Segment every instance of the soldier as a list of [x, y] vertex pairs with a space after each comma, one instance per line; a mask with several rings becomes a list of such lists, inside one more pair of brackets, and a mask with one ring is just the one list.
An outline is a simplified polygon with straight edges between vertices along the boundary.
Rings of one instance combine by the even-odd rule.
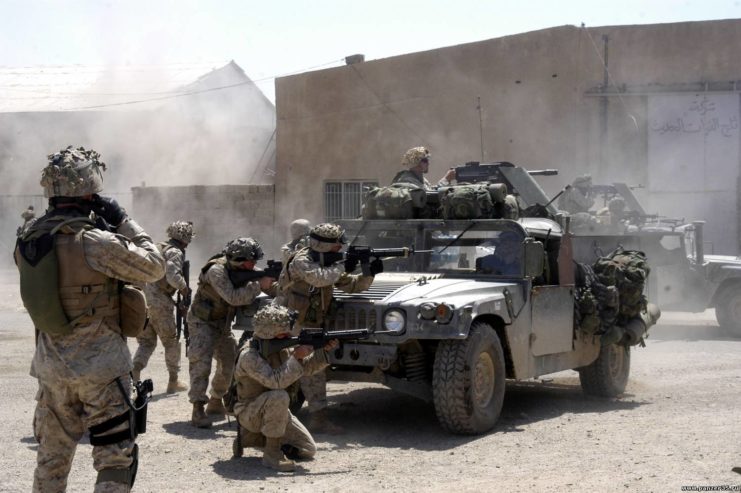
[[[350, 273], [357, 267], [350, 262], [334, 261], [328, 254], [326, 259], [324, 253], [339, 252], [345, 243], [344, 232], [339, 225], [324, 223], [312, 228], [309, 235], [309, 246], [296, 252], [288, 259], [280, 276], [279, 282], [281, 296], [276, 301], [298, 311], [298, 318], [294, 330], [299, 331], [305, 327], [323, 327], [333, 305], [333, 287], [349, 293], [364, 291], [369, 288], [373, 281], [375, 274], [382, 271], [382, 264], [379, 259], [371, 264], [371, 276], [354, 275]], [[310, 415], [309, 428], [317, 432], [340, 433], [341, 429], [329, 422], [327, 415], [326, 376], [324, 372], [319, 372], [311, 377], [302, 377], [301, 388], [306, 398]]]
[[21, 236], [26, 230], [35, 220], [35, 211], [33, 205], [29, 205], [27, 209], [22, 213], [21, 212], [21, 217], [24, 221], [22, 225], [17, 228], [17, 236]]
[[304, 219], [295, 219], [290, 225], [289, 230], [291, 241], [282, 246], [281, 250], [283, 263], [285, 264], [292, 253], [305, 247], [308, 246], [308, 235], [311, 229], [309, 220]]
[[[155, 281], [164, 275], [164, 260], [151, 239], [115, 200], [97, 195], [102, 189], [102, 171], [106, 168], [97, 151], [69, 147], [49, 156], [49, 165], [43, 170], [41, 182], [51, 207], [17, 241], [15, 258], [20, 274], [21, 296], [39, 335], [30, 374], [38, 379], [39, 388], [34, 419], [34, 432], [38, 445], [33, 491], [64, 491], [77, 444], [86, 430], [90, 430], [94, 466], [98, 473], [95, 492], [128, 492], [133, 482], [137, 466], [137, 447], [134, 443], [135, 432], [130, 421], [131, 358], [123, 332], [120, 282], [143, 283]], [[141, 296], [140, 315], [146, 309]]]
[[316, 454], [316, 445], [311, 435], [296, 417], [292, 415], [289, 409], [290, 398], [287, 388], [297, 384], [299, 377], [323, 370], [328, 364], [326, 353], [337, 347], [337, 340], [332, 340], [321, 351], [314, 351], [311, 346], [299, 346], [267, 355], [260, 347], [260, 341], [290, 336], [296, 313], [283, 306], [268, 305], [257, 312], [253, 319], [253, 339], [248, 342], [239, 357], [235, 371], [238, 399], [234, 409], [240, 429], [233, 446], [234, 457], [240, 457], [244, 446], [264, 446], [263, 465], [279, 471], [292, 471], [295, 467], [293, 461], [284, 457], [284, 450], [290, 458], [310, 459]]
[[178, 380], [178, 374], [180, 369], [181, 349], [174, 317], [172, 295], [179, 291], [183, 299], [187, 299], [190, 291], [183, 276], [183, 265], [186, 248], [194, 236], [192, 222], [176, 221], [167, 227], [168, 242], [157, 245], [166, 262], [166, 275], [155, 283], [147, 284], [144, 289], [149, 309], [150, 317], [149, 324], [137, 339], [139, 346], [133, 359], [134, 364], [133, 375], [134, 381], [139, 381], [141, 371], [145, 368], [156, 346], [158, 336], [164, 347], [165, 360], [169, 375], [167, 393], [173, 393], [187, 389], [186, 385]]
[[522, 238], [517, 234], [511, 231], [503, 231], [499, 236], [496, 244], [494, 253], [477, 259], [477, 272], [499, 275], [517, 275], [521, 274], [522, 258]]
[[590, 175], [583, 175], [575, 179], [570, 187], [569, 187], [559, 196], [558, 205], [558, 209], [574, 214], [588, 212], [590, 208], [594, 205], [594, 200], [591, 196], [590, 189], [592, 185], [592, 180]]
[[[415, 147], [410, 149], [403, 155], [401, 165], [406, 168], [401, 171], [393, 178], [392, 183], [407, 183], [428, 190], [433, 188], [424, 175], [429, 172], [430, 152], [426, 147]], [[438, 186], [448, 186], [455, 177], [455, 169], [450, 169], [443, 178], [438, 181]]]
[[[221, 400], [230, 385], [236, 357], [236, 342], [230, 330], [235, 306], [250, 305], [261, 292], [273, 293], [275, 280], [268, 277], [262, 277], [246, 282], [238, 281], [239, 271], [253, 271], [257, 260], [263, 257], [263, 251], [258, 242], [250, 238], [238, 238], [227, 243], [221, 254], [212, 257], [200, 271], [198, 287], [187, 316], [190, 332], [189, 362], [190, 384], [189, 399], [193, 406], [191, 423], [196, 427], [207, 428], [212, 425], [206, 414], [224, 415], [226, 411]], [[212, 358], [217, 359], [217, 369], [211, 384], [210, 398], [206, 398]]]

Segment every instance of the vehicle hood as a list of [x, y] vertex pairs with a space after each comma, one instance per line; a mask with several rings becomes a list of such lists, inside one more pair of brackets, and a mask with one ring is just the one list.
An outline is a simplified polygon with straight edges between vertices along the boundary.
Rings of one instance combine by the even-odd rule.
[[706, 263], [724, 265], [734, 269], [741, 268], [741, 258], [733, 256], [727, 255], [704, 255], [704, 259]]
[[419, 273], [405, 273], [400, 276], [397, 272], [390, 275], [379, 275], [369, 290], [350, 295], [336, 291], [337, 299], [352, 301], [359, 301], [366, 300], [389, 304], [406, 303], [410, 302], [419, 303], [426, 301], [444, 302], [455, 305], [460, 305], [456, 300], [467, 303], [476, 300], [490, 299], [499, 295], [506, 289], [511, 290], [518, 285], [513, 282], [475, 279], [445, 278], [439, 274]]

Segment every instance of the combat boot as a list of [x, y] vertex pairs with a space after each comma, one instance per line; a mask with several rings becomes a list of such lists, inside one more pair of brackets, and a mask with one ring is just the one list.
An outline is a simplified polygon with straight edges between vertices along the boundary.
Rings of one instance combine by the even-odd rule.
[[181, 391], [187, 390], [188, 386], [184, 383], [178, 380], [178, 374], [173, 372], [169, 373], [169, 379], [166, 391], [167, 394], [175, 393]]
[[142, 369], [143, 371], [143, 366], [139, 363], [134, 363], [132, 373], [132, 378], [134, 383], [138, 382], [140, 381], [141, 373]]
[[311, 413], [308, 420], [307, 428], [311, 431], [316, 433], [333, 434], [340, 434], [344, 433], [344, 428], [334, 424], [329, 420], [326, 409], [321, 409], [321, 410]]
[[223, 404], [222, 399], [211, 397], [207, 403], [205, 413], [211, 415], [220, 415], [222, 416], [226, 414], [226, 410]]
[[284, 472], [295, 471], [295, 463], [292, 461], [286, 458], [280, 446], [280, 438], [266, 438], [266, 442], [262, 462], [263, 465], [277, 471]]
[[211, 421], [206, 415], [204, 411], [204, 402], [193, 402], [193, 408], [191, 422], [192, 425], [199, 428], [211, 428]]

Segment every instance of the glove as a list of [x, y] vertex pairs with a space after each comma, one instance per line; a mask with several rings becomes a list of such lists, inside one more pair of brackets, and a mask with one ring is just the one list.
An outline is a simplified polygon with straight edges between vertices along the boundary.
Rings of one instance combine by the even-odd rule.
[[370, 272], [372, 276], [374, 276], [379, 273], [383, 273], [383, 263], [381, 259], [377, 258], [370, 262]]
[[344, 263], [346, 273], [351, 273], [356, 269], [359, 262], [359, 260], [355, 258], [347, 258]]
[[120, 206], [115, 199], [108, 197], [104, 197], [97, 194], [93, 196], [93, 201], [94, 205], [92, 210], [110, 224], [115, 227], [117, 227], [127, 218], [127, 214], [124, 208]]

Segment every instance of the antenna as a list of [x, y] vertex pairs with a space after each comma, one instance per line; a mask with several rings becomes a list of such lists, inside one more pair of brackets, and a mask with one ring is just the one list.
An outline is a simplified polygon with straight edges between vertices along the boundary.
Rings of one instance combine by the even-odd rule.
[[480, 137], [481, 157], [481, 162], [485, 162], [484, 155], [483, 127], [481, 98], [477, 95], [477, 106], [476, 108], [478, 112], [479, 116]]

